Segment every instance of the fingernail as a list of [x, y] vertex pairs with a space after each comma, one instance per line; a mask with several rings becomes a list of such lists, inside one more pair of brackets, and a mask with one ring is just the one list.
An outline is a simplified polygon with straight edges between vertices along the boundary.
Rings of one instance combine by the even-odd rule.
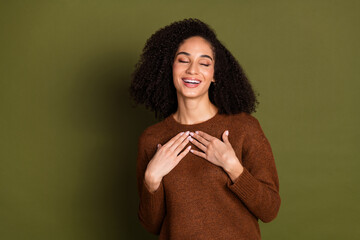
[[190, 137], [192, 136], [188, 136], [188, 138], [186, 138], [190, 141], [192, 141], [194, 140]]
[[189, 131], [188, 132], [187, 130], [186, 135], [189, 135]]
[[157, 146], [159, 149], [160, 145], [160, 144], [158, 144]]
[[[191, 145], [187, 148], [190, 149], [191, 149], [191, 146]], [[193, 150], [189, 150], [191, 151]]]
[[229, 131], [227, 130], [226, 129], [225, 133], [228, 137], [229, 134]]
[[184, 134], [184, 132], [182, 132], [181, 131], [180, 136]]
[[192, 132], [190, 132], [190, 135], [193, 136], [195, 134]]
[[194, 132], [197, 134], [200, 132], [196, 131]]

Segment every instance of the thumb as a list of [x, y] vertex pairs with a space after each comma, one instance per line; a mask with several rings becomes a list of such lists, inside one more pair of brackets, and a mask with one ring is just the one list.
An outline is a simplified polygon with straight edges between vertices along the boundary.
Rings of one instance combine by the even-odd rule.
[[225, 144], [230, 145], [231, 145], [228, 139], [229, 131], [227, 130], [225, 131], [224, 132], [222, 136], [222, 138]]
[[159, 149], [163, 146], [161, 144], [157, 144], [157, 149]]

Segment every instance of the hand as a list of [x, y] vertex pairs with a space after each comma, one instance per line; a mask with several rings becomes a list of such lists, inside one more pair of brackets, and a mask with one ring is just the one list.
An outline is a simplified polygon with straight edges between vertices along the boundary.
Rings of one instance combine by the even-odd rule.
[[228, 174], [233, 181], [242, 173], [243, 167], [237, 157], [228, 139], [229, 131], [225, 130], [222, 136], [223, 141], [220, 140], [204, 132], [198, 131], [189, 134], [196, 140], [190, 139], [190, 140], [194, 145], [198, 147], [201, 151], [191, 150], [192, 153], [203, 158], [216, 165], [223, 168]]
[[148, 164], [147, 168], [145, 172], [145, 183], [151, 193], [157, 190], [161, 182], [162, 178], [170, 172], [190, 150], [191, 146], [190, 146], [183, 150], [188, 143], [190, 138], [188, 130], [186, 133], [182, 132], [178, 134], [171, 139], [164, 145], [162, 146], [158, 143], [158, 148], [155, 154]]

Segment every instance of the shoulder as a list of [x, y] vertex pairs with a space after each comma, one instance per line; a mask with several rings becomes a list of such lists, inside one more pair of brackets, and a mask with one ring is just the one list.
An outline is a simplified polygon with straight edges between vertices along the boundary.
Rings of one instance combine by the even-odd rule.
[[154, 146], [155, 146], [158, 144], [158, 140], [161, 135], [163, 135], [167, 128], [166, 129], [167, 122], [167, 118], [146, 128], [141, 134], [139, 138], [139, 147]]
[[168, 119], [168, 118], [165, 119], [159, 122], [149, 126], [143, 131], [140, 137], [141, 138], [152, 138], [150, 137], [161, 135], [161, 134], [166, 128], [167, 123]]
[[232, 124], [236, 126], [233, 127], [240, 128], [244, 131], [246, 132], [250, 132], [255, 133], [260, 131], [261, 133], [262, 131], [262, 130], [259, 122], [257, 118], [250, 114], [245, 112], [241, 112], [241, 113], [229, 115], [228, 115], [224, 118], [228, 118], [228, 121], [231, 121]]
[[241, 123], [251, 125], [258, 124], [258, 122], [257, 118], [250, 114], [245, 112], [241, 112], [241, 113], [231, 115], [233, 116], [233, 117], [236, 121], [240, 121]]

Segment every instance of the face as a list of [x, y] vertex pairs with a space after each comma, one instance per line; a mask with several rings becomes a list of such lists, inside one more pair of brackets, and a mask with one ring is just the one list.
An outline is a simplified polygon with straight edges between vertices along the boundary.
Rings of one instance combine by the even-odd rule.
[[178, 98], [180, 97], [189, 98], [208, 97], [208, 90], [211, 82], [214, 82], [214, 58], [210, 43], [203, 38], [198, 36], [187, 38], [179, 47], [174, 58], [173, 69], [173, 80], [177, 93]]

